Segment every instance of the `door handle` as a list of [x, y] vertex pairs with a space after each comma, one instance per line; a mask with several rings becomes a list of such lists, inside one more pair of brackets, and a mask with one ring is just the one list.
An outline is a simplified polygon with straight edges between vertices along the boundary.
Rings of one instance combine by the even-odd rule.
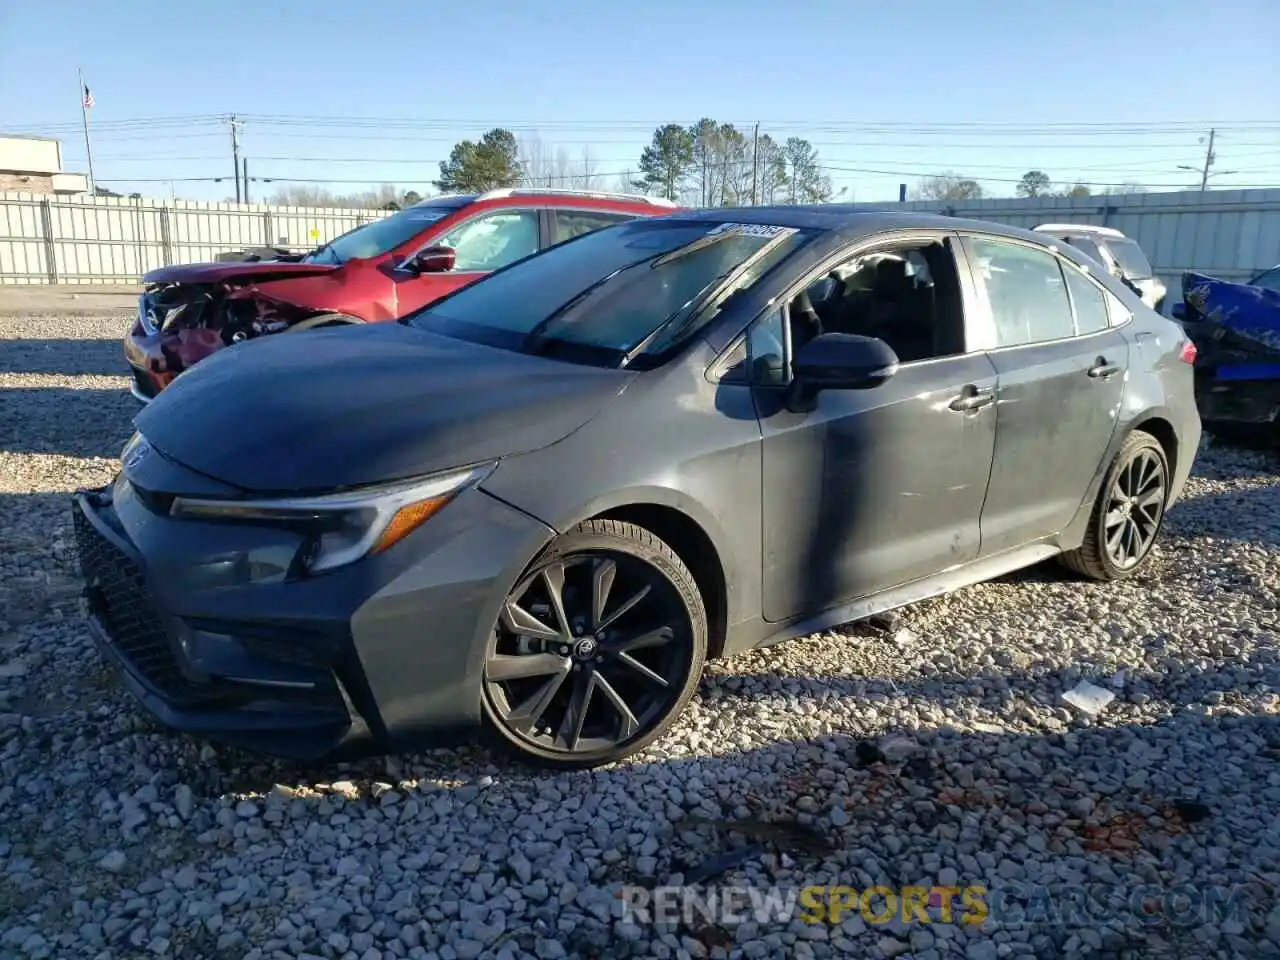
[[993, 391], [977, 388], [972, 385], [968, 385], [963, 390], [961, 394], [950, 402], [949, 406], [951, 410], [962, 412], [970, 412], [978, 410], [995, 402], [995, 395]]
[[1089, 377], [1096, 379], [1107, 379], [1119, 372], [1121, 368], [1118, 364], [1109, 363], [1104, 357], [1098, 357], [1094, 365], [1088, 371]]

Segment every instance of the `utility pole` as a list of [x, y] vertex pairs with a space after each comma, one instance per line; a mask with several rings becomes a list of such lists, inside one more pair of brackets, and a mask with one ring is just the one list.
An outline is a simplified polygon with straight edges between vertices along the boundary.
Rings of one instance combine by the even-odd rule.
[[236, 193], [236, 203], [242, 202], [241, 175], [241, 169], [239, 153], [239, 132], [240, 122], [235, 115], [230, 115], [229, 120], [232, 141], [233, 165], [235, 175]]
[[757, 195], [759, 150], [758, 152], [759, 122], [754, 125], [753, 136], [753, 156], [752, 179], [752, 206], [758, 205]]
[[1201, 180], [1200, 189], [1202, 193], [1207, 189], [1207, 185], [1209, 174], [1209, 170], [1215, 159], [1214, 151], [1213, 150], [1216, 131], [1212, 127], [1209, 136], [1205, 160]]
[[1177, 169], [1192, 171], [1200, 173], [1200, 192], [1206, 192], [1209, 176], [1221, 176], [1233, 174], [1238, 171], [1221, 171], [1211, 170], [1217, 158], [1214, 148], [1216, 133], [1216, 129], [1211, 129], [1208, 138], [1204, 167], [1198, 168], [1180, 164]]

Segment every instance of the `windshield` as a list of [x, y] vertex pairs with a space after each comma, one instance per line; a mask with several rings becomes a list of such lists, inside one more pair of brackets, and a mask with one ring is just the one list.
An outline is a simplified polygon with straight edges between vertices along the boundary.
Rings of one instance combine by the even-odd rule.
[[664, 219], [634, 220], [575, 238], [501, 271], [405, 318], [405, 323], [416, 328], [509, 349], [610, 366], [626, 361], [634, 351], [673, 345], [709, 320], [713, 310], [700, 309], [721, 303], [728, 292], [746, 289], [799, 245], [804, 234], [786, 227]]
[[1255, 277], [1250, 283], [1252, 285], [1275, 291], [1280, 293], [1280, 265]]
[[1126, 277], [1132, 280], [1141, 280], [1150, 278], [1153, 274], [1152, 268], [1147, 258], [1137, 243], [1129, 239], [1115, 239], [1107, 238], [1106, 246], [1118, 264], [1120, 269]]
[[304, 258], [304, 262], [340, 264], [354, 258], [369, 258], [382, 255], [410, 240], [429, 226], [455, 212], [457, 206], [432, 204], [411, 207], [386, 217], [355, 228], [309, 254]]

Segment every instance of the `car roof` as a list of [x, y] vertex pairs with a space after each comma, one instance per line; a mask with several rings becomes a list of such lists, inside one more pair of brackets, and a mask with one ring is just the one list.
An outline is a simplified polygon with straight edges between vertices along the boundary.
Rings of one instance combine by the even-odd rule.
[[972, 230], [1047, 243], [1045, 236], [1026, 229], [996, 222], [934, 214], [868, 208], [846, 204], [816, 204], [812, 205], [780, 205], [734, 208], [705, 208], [669, 214], [665, 219], [685, 219], [779, 226], [836, 233], [850, 238], [893, 230], [925, 229], [938, 230]]
[[420, 201], [413, 207], [443, 206], [453, 208], [460, 208], [474, 203], [505, 200], [544, 199], [571, 204], [575, 200], [589, 204], [594, 201], [603, 201], [659, 211], [679, 209], [679, 205], [665, 198], [650, 195], [593, 190], [561, 189], [557, 188], [498, 188], [482, 193], [460, 194], [446, 194]]

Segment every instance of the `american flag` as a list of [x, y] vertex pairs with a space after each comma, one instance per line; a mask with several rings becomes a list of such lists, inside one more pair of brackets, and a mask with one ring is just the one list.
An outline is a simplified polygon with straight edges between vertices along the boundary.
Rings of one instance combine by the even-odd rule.
[[94, 108], [95, 102], [88, 86], [84, 84], [83, 101], [84, 108]]

